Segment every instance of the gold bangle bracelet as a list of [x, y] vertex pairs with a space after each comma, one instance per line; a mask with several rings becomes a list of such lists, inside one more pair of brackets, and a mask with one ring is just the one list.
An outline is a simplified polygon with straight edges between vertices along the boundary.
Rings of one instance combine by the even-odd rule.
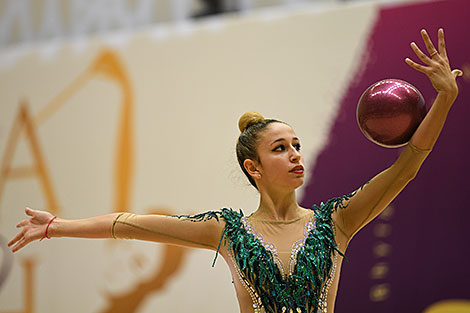
[[417, 147], [410, 142], [412, 141], [409, 141], [408, 144], [413, 151], [421, 153], [423, 152], [428, 153], [432, 151], [432, 149], [422, 149]]
[[115, 235], [115, 225], [120, 217], [124, 214], [126, 213], [120, 213], [114, 220], [112, 224], [111, 233], [113, 238], [116, 239], [117, 239]]

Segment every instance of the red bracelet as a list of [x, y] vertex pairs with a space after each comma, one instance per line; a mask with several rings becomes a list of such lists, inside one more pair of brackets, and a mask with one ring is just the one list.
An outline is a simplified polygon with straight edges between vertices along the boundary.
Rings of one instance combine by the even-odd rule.
[[54, 220], [55, 218], [56, 220], [57, 216], [54, 216], [48, 223], [47, 227], [46, 228], [44, 236], [39, 240], [41, 241], [46, 238], [49, 239], [51, 238], [49, 236], [48, 238], [48, 233], [47, 235], [49, 227]]

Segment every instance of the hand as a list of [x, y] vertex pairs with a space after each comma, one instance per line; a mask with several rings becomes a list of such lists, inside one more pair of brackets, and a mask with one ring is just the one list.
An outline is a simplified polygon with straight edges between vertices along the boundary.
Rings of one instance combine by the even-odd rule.
[[420, 60], [428, 66], [418, 64], [408, 58], [405, 59], [406, 63], [415, 69], [427, 75], [436, 91], [448, 93], [456, 97], [458, 93], [458, 88], [455, 80], [457, 76], [462, 76], [463, 72], [457, 69], [451, 70], [450, 64], [447, 56], [444, 38], [444, 32], [442, 28], [438, 30], [438, 42], [439, 52], [434, 46], [426, 31], [424, 28], [421, 32], [427, 50], [430, 56], [428, 56], [422, 52], [414, 42], [411, 43], [411, 47]]
[[[49, 212], [33, 210], [29, 208], [25, 208], [25, 213], [29, 216], [31, 216], [31, 218], [24, 220], [17, 224], [17, 228], [23, 227], [22, 229], [8, 244], [9, 247], [13, 246], [12, 248], [12, 252], [15, 252], [19, 250], [29, 243], [36, 240], [43, 238], [46, 233], [46, 229], [49, 223], [54, 216]], [[52, 224], [49, 227], [48, 233], [51, 234]]]

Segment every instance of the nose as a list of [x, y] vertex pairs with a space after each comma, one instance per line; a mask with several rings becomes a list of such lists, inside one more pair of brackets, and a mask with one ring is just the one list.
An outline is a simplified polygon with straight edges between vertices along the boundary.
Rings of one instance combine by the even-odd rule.
[[290, 158], [291, 162], [297, 162], [301, 159], [301, 155], [300, 151], [298, 151], [294, 146], [292, 149], [292, 154], [291, 152]]

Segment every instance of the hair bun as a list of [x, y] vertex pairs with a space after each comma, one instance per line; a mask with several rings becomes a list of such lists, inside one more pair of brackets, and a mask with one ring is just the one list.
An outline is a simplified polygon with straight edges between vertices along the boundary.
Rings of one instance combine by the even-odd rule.
[[260, 113], [253, 111], [249, 111], [245, 113], [240, 117], [238, 125], [241, 132], [242, 132], [248, 127], [264, 120], [264, 118]]

